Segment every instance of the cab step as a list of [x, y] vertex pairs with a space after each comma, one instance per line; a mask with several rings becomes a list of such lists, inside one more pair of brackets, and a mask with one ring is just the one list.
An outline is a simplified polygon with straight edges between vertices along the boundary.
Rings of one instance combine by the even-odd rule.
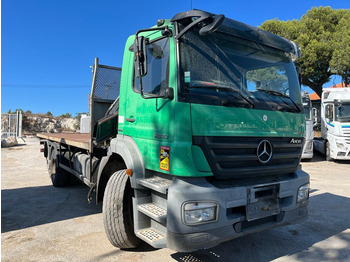
[[152, 228], [144, 228], [146, 229], [139, 230], [136, 234], [138, 237], [147, 243], [156, 248], [165, 248], [166, 246], [166, 236], [160, 232]]
[[160, 207], [152, 203], [144, 203], [146, 204], [142, 204], [138, 205], [138, 210], [148, 216], [160, 223], [164, 224], [166, 223], [166, 219], [167, 213], [166, 209]]
[[153, 176], [153, 177], [142, 179], [141, 179], [137, 182], [143, 186], [164, 194], [166, 194], [167, 190], [171, 185], [172, 184], [172, 180], [161, 178], [162, 177]]

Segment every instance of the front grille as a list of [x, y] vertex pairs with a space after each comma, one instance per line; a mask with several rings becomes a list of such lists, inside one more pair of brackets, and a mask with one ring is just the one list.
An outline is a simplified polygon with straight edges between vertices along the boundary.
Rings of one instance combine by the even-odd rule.
[[[193, 136], [193, 144], [198, 146], [202, 149], [204, 154], [215, 177], [222, 179], [250, 177], [271, 175], [291, 173], [297, 170], [302, 150], [304, 139], [298, 138], [293, 140], [301, 140], [301, 143], [291, 143], [292, 138], [283, 138], [275, 137], [271, 138], [251, 137], [221, 137]], [[266, 140], [270, 142], [272, 146], [272, 158], [265, 164], [258, 160], [257, 153], [257, 147], [262, 140]]]
[[345, 137], [350, 137], [350, 130], [346, 130], [348, 129], [343, 128], [343, 133]]
[[349, 131], [347, 127], [347, 129], [343, 128], [343, 132], [345, 141], [349, 146], [350, 144], [350, 129]]

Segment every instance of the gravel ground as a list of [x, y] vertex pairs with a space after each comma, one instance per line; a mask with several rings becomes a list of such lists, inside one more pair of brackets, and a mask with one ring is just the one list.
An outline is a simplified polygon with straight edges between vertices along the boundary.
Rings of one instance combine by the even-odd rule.
[[26, 138], [19, 146], [1, 149], [1, 191], [1, 257], [2, 261], [138, 261], [291, 261], [350, 261], [350, 162], [325, 162], [321, 156], [316, 155], [311, 162], [302, 162], [303, 169], [311, 175], [311, 193], [309, 209], [309, 219], [301, 224], [287, 226], [253, 234], [224, 243], [211, 249], [190, 253], [180, 253], [167, 249], [156, 250], [146, 244], [142, 245], [140, 249], [132, 251], [123, 251], [113, 247], [108, 241], [104, 232], [101, 207], [94, 204], [88, 204], [87, 199], [88, 188], [82, 184], [63, 188], [54, 188], [47, 174], [45, 159], [39, 151], [40, 146], [36, 138]]

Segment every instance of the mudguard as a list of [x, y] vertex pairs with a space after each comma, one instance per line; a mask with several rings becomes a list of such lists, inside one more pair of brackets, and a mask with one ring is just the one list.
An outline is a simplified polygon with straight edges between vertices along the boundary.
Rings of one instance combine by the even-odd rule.
[[112, 139], [108, 150], [107, 156], [103, 157], [101, 160], [99, 167], [97, 181], [96, 194], [98, 195], [99, 184], [102, 172], [109, 161], [109, 158], [113, 155], [111, 154], [116, 154], [120, 156], [123, 160], [127, 168], [133, 171], [131, 178], [131, 184], [132, 188], [142, 188], [137, 182], [137, 178], [138, 179], [144, 178], [145, 174], [145, 170], [143, 160], [140, 152], [135, 142], [131, 137], [123, 135], [117, 135], [117, 137]]

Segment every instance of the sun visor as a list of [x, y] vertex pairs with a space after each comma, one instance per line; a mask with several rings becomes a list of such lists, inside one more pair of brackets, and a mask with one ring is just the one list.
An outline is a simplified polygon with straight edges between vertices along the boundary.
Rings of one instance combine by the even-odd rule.
[[220, 32], [242, 38], [262, 44], [271, 47], [290, 53], [300, 58], [300, 54], [299, 47], [295, 43], [282, 37], [268, 32], [263, 30], [228, 18], [226, 18], [218, 30]]

